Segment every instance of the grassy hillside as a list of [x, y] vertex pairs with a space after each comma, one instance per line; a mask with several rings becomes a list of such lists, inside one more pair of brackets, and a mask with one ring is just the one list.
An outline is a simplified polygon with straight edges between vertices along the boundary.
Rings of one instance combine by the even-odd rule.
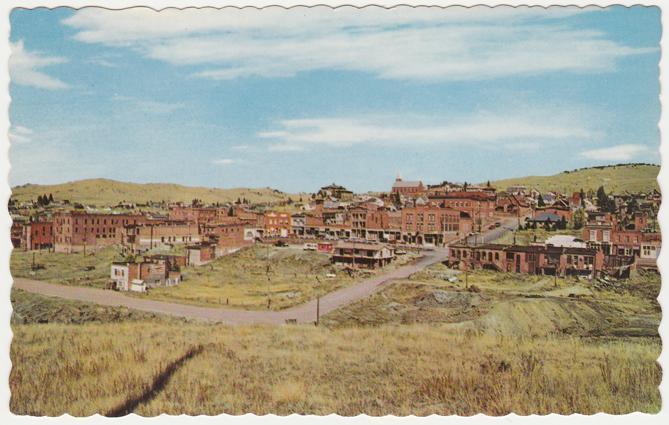
[[586, 191], [595, 190], [602, 185], [608, 193], [621, 193], [625, 191], [633, 192], [648, 191], [659, 188], [656, 178], [661, 168], [657, 165], [639, 164], [622, 164], [610, 166], [586, 168], [572, 171], [567, 171], [551, 176], [531, 176], [500, 180], [490, 183], [501, 191], [512, 185], [524, 185], [530, 188], [535, 188], [541, 192], [552, 191], [559, 191], [563, 193], [572, 193], [582, 188]]
[[[257, 189], [241, 188], [222, 189], [218, 188], [192, 187], [166, 183], [148, 183], [144, 184], [123, 182], [106, 179], [89, 179], [53, 185], [45, 185], [27, 184], [13, 188], [12, 198], [20, 201], [35, 200], [39, 195], [51, 193], [57, 201], [66, 199], [72, 202], [97, 205], [114, 205], [122, 201], [137, 203], [144, 203], [148, 201], [180, 201], [190, 203], [192, 199], [197, 198], [207, 203], [224, 202], [233, 202], [240, 198], [245, 198], [252, 202], [278, 202], [287, 200], [290, 195], [270, 188], [261, 188]], [[292, 195], [294, 200], [299, 199], [299, 195]]]
[[411, 277], [389, 286], [365, 300], [324, 317], [321, 326], [229, 326], [190, 321], [12, 291], [13, 304], [10, 389], [10, 408], [13, 413], [55, 416], [66, 412], [76, 416], [98, 413], [114, 416], [131, 412], [149, 416], [161, 414], [275, 413], [403, 415], [450, 414], [541, 414], [657, 412], [661, 404], [658, 388], [662, 372], [656, 361], [662, 346], [656, 330], [661, 314], [656, 298], [660, 285], [659, 275], [649, 274], [610, 289], [570, 279], [560, 279], [556, 287], [551, 277], [511, 275], [479, 271], [470, 273], [469, 284], [478, 290], [464, 290], [461, 274], [438, 264]]
[[13, 326], [14, 338], [11, 345], [10, 410], [16, 414], [55, 416], [67, 413], [77, 416], [99, 413], [114, 416], [134, 412], [143, 416], [166, 414], [303, 414], [380, 415], [473, 414], [504, 415], [512, 411], [524, 415], [534, 413], [543, 414], [657, 412], [661, 403], [658, 388], [662, 372], [656, 360], [661, 351], [660, 338], [609, 339], [581, 339], [563, 336], [530, 338], [454, 332], [443, 326], [416, 325], [337, 329], [309, 326], [255, 327], [232, 327], [192, 323], [175, 326], [169, 323], [128, 321], [114, 324], [34, 324]]

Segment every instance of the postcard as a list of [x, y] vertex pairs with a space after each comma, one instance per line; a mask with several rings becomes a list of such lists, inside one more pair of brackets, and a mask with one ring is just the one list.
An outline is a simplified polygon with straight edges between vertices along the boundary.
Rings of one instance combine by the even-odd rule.
[[350, 416], [592, 414], [658, 413], [661, 409], [660, 275], [657, 262], [660, 252], [660, 67], [661, 10], [658, 6], [558, 7], [381, 7], [149, 8], [140, 4], [131, 8], [14, 7], [10, 12], [9, 213], [11, 220], [11, 333], [10, 412], [22, 416], [293, 414]]

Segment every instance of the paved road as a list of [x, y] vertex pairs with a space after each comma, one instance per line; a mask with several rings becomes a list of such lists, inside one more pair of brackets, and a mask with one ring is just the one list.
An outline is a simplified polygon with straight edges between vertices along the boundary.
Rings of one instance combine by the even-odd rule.
[[[39, 294], [111, 306], [122, 306], [138, 310], [176, 316], [222, 322], [235, 325], [240, 324], [282, 324], [289, 319], [294, 319], [299, 323], [315, 322], [316, 316], [316, 300], [281, 311], [251, 311], [228, 308], [212, 308], [160, 301], [128, 296], [118, 292], [93, 288], [60, 285], [23, 278], [14, 278], [15, 288]], [[321, 316], [370, 295], [379, 287], [391, 281], [405, 278], [433, 264], [447, 259], [447, 247], [423, 252], [423, 256], [413, 263], [398, 268], [383, 275], [364, 280], [354, 285], [330, 293], [320, 298], [320, 312]], [[512, 228], [517, 219], [505, 221], [501, 227], [483, 233], [477, 237], [487, 242], [496, 239]]]

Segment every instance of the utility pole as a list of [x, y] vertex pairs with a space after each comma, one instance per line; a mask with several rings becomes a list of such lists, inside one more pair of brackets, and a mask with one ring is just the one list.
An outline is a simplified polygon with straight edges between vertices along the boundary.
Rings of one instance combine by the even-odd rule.
[[466, 264], [465, 267], [465, 289], [468, 289], [468, 268]]
[[84, 257], [86, 254], [87, 233], [87, 228], [86, 221], [84, 221], [84, 235], [83, 252]]
[[[320, 295], [317, 295], [316, 302], [316, 317], [315, 326], [319, 326], [320, 310]], [[317, 275], [316, 278], [316, 279], [318, 283], [318, 289], [320, 289], [321, 284], [320, 280]]]

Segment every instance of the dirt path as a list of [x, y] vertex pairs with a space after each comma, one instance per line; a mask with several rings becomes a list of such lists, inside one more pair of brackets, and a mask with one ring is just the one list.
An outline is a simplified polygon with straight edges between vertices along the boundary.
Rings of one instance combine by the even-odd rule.
[[[110, 306], [122, 306], [133, 309], [182, 317], [224, 322], [230, 324], [283, 324], [288, 320], [294, 320], [300, 323], [307, 323], [316, 321], [317, 300], [315, 300], [281, 311], [249, 311], [222, 307], [218, 308], [204, 307], [131, 297], [119, 292], [92, 288], [60, 285], [19, 277], [14, 279], [14, 288], [44, 295]], [[414, 263], [401, 267], [382, 275], [367, 279], [348, 287], [337, 290], [320, 298], [320, 316], [324, 315], [332, 311], [371, 295], [377, 288], [390, 281], [405, 278], [433, 264], [447, 259], [447, 248], [436, 248], [431, 251], [424, 251], [423, 256]], [[514, 219], [505, 220], [505, 226], [483, 234], [484, 240], [499, 236], [513, 226]]]

